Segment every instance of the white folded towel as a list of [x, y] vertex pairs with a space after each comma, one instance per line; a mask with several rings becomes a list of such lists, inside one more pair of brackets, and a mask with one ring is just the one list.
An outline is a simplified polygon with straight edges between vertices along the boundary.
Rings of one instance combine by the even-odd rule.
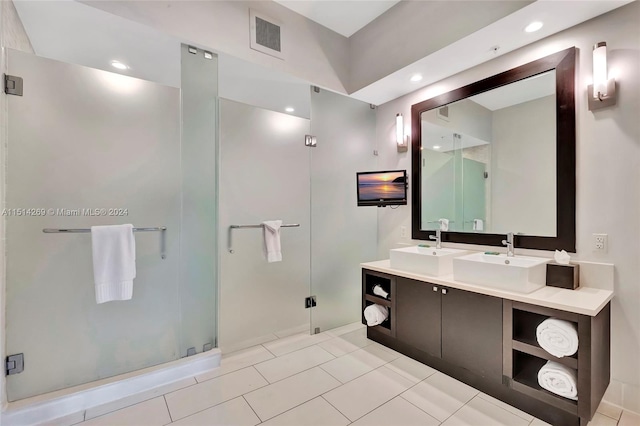
[[576, 371], [559, 363], [553, 361], [549, 361], [538, 371], [538, 382], [541, 387], [553, 393], [573, 400], [577, 400], [577, 386]]
[[368, 326], [375, 326], [380, 324], [384, 322], [388, 317], [388, 308], [377, 304], [373, 304], [368, 306], [364, 309], [364, 316]]
[[473, 219], [473, 230], [476, 231], [482, 231], [484, 226], [483, 225], [483, 220], [481, 219]]
[[102, 226], [91, 226], [92, 251], [96, 301], [98, 304], [115, 300], [128, 300], [132, 298], [133, 280], [136, 276], [135, 240], [133, 234], [133, 224]]
[[576, 324], [568, 321], [552, 318], [548, 318], [538, 325], [536, 332], [538, 344], [549, 353], [557, 357], [570, 356], [576, 353], [578, 349], [578, 336]]
[[282, 220], [275, 220], [271, 221], [263, 221], [265, 250], [266, 256], [269, 263], [282, 261], [280, 234], [280, 228], [282, 224]]
[[449, 220], [445, 218], [441, 218], [438, 222], [440, 223], [440, 230], [443, 231], [448, 231], [449, 227]]

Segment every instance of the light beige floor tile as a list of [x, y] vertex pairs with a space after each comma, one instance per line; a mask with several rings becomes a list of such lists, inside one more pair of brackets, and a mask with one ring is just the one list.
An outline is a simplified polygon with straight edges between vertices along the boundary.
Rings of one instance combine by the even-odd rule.
[[533, 416], [510, 405], [506, 403], [481, 392], [478, 396], [479, 397], [518, 416], [530, 422], [535, 418]]
[[355, 379], [324, 395], [325, 399], [335, 407], [343, 414], [353, 421], [361, 417], [386, 402], [398, 395], [413, 385], [412, 381], [383, 366]]
[[253, 347], [227, 354], [223, 354], [220, 367], [199, 375], [195, 377], [198, 382], [202, 382], [235, 371], [245, 368], [270, 359], [274, 359], [274, 355], [272, 354], [261, 345], [258, 345]]
[[401, 375], [416, 383], [417, 383], [436, 373], [436, 370], [424, 364], [405, 356], [401, 356], [393, 361], [386, 365], [386, 367], [391, 369]]
[[603, 400], [596, 411], [608, 417], [615, 418], [613, 419], [619, 420], [621, 416], [622, 412], [622, 408], [616, 405], [609, 403]]
[[623, 411], [620, 418], [618, 425], [619, 426], [636, 426], [640, 425], [640, 415], [638, 414], [627, 411]]
[[171, 392], [188, 387], [197, 383], [195, 379], [191, 377], [163, 386], [125, 398], [95, 407], [86, 410], [85, 420], [87, 420], [124, 408], [128, 407], [147, 400], [152, 399], [165, 394]]
[[403, 355], [391, 349], [374, 342], [362, 348], [361, 350], [368, 352], [388, 362], [390, 362], [402, 356]]
[[364, 328], [366, 329], [366, 326], [360, 322], [355, 322], [350, 324], [325, 331], [328, 334], [335, 337], [345, 334]]
[[337, 357], [347, 354], [368, 346], [374, 343], [376, 343], [366, 338], [366, 328], [362, 328], [325, 341], [319, 344], [319, 345], [332, 354]]
[[400, 425], [405, 426], [436, 426], [440, 424], [438, 420], [430, 416], [401, 397], [396, 397], [358, 420], [351, 425], [356, 426], [396, 426]]
[[503, 426], [528, 426], [530, 421], [524, 419], [484, 399], [476, 397], [457, 411], [442, 424], [442, 426], [476, 426], [480, 425]]
[[260, 420], [242, 396], [231, 400], [184, 418], [171, 424], [174, 426], [220, 426], [226, 425], [241, 426], [253, 426], [259, 424]]
[[332, 338], [331, 336], [322, 333], [313, 335], [306, 333], [302, 333], [294, 335], [262, 344], [267, 350], [276, 356], [280, 356], [307, 347], [311, 346]]
[[401, 396], [434, 417], [441, 421], [445, 420], [469, 401], [479, 392], [465, 384], [454, 379], [439, 372], [437, 372], [432, 375], [409, 390]]
[[535, 419], [530, 423], [530, 426], [553, 426], [537, 418], [533, 418]]
[[321, 368], [343, 383], [348, 382], [381, 366], [389, 362], [367, 351], [361, 349], [347, 354], [321, 365]]
[[56, 419], [42, 423], [37, 424], [40, 426], [69, 426], [81, 423], [85, 420], [84, 411], [80, 412], [69, 415]]
[[[596, 412], [592, 419], [591, 420], [587, 425], [588, 426], [616, 426], [618, 423], [618, 421], [602, 414]], [[632, 425], [637, 426], [638, 424], [639, 423], [635, 423]]]
[[271, 383], [278, 381], [331, 360], [335, 359], [335, 357], [317, 345], [306, 348], [254, 365], [256, 369]]
[[102, 416], [83, 422], [81, 426], [161, 426], [170, 423], [171, 421], [164, 398], [161, 396]]
[[340, 382], [318, 367], [315, 367], [265, 387], [244, 395], [246, 399], [260, 418], [264, 421], [284, 412], [316, 397], [340, 385]]
[[343, 426], [347, 425], [351, 422], [320, 396], [314, 399], [279, 415], [265, 422], [261, 425], [268, 426]]
[[224, 375], [220, 377], [203, 382], [181, 390], [165, 395], [172, 419], [175, 421], [218, 404], [235, 398], [239, 396], [268, 384], [268, 383], [252, 366], [244, 369]]

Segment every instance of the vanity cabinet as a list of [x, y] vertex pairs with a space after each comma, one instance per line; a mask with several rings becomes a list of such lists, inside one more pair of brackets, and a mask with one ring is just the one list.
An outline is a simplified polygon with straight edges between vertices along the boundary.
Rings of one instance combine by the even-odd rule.
[[[363, 308], [372, 303], [382, 304], [391, 310], [388, 321], [379, 326], [366, 328], [369, 338], [406, 355], [556, 426], [585, 426], [593, 416], [609, 383], [610, 369], [610, 306], [611, 292], [589, 289], [582, 291], [555, 289], [551, 292], [540, 290], [542, 296], [516, 295], [520, 300], [511, 299], [515, 294], [506, 292], [500, 298], [493, 289], [490, 296], [474, 289], [478, 287], [459, 289], [460, 284], [448, 278], [428, 278], [417, 280], [402, 275], [417, 276], [388, 268], [388, 260], [363, 264]], [[536, 335], [537, 326], [547, 318], [556, 318], [572, 322], [576, 325], [579, 341], [578, 350], [575, 355], [558, 358], [550, 354], [538, 345]], [[538, 384], [537, 373], [549, 360], [558, 362], [575, 371], [578, 396], [577, 400], [566, 399], [544, 389]], [[571, 309], [587, 312], [581, 313], [522, 302], [522, 300], [544, 303], [557, 296]], [[389, 298], [382, 299], [371, 292], [372, 285], [382, 285], [389, 293]], [[379, 270], [365, 269], [369, 265]]]
[[401, 277], [396, 277], [395, 313], [396, 317], [396, 339], [419, 350], [473, 372], [489, 380], [502, 382], [502, 299]]

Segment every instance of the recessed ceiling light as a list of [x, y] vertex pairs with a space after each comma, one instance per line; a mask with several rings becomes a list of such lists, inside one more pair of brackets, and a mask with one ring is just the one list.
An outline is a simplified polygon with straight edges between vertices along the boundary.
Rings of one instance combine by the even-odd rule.
[[111, 65], [116, 68], [122, 70], [128, 69], [129, 67], [120, 61], [114, 60], [112, 62], [111, 60]]
[[442, 147], [438, 145], [434, 145], [433, 148], [434, 150], [438, 150]]
[[422, 80], [423, 78], [424, 77], [420, 74], [414, 74], [410, 79], [411, 82], [417, 82]]
[[287, 107], [286, 106], [285, 111], [291, 113], [295, 111], [296, 110], [292, 107]]
[[543, 23], [539, 21], [534, 21], [525, 27], [525, 32], [531, 33], [537, 31], [543, 27]]

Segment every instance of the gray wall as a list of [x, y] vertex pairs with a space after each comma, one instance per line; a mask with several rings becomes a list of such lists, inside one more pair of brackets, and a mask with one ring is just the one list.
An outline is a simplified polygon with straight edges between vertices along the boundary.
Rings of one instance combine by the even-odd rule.
[[[575, 46], [579, 49], [576, 78], [577, 144], [577, 253], [575, 257], [584, 260], [615, 263], [615, 296], [612, 303], [612, 383], [606, 395], [607, 400], [636, 412], [640, 412], [640, 314], [640, 296], [638, 282], [640, 274], [640, 188], [637, 184], [640, 180], [640, 123], [637, 118], [640, 107], [640, 27], [636, 24], [640, 11], [640, 2], [634, 2], [621, 8], [465, 71], [440, 82], [444, 87], [457, 88], [563, 49]], [[380, 168], [410, 168], [410, 153], [397, 154], [395, 146], [395, 115], [400, 112], [409, 117], [411, 105], [427, 98], [434, 89], [432, 85], [380, 106], [377, 115], [377, 135]], [[595, 112], [588, 111], [586, 89], [592, 78], [592, 44], [603, 40], [607, 40], [609, 55], [609, 71], [616, 70], [620, 93], [616, 106]], [[420, 243], [399, 237], [402, 226], [410, 228], [411, 220], [410, 209], [395, 210], [381, 209], [378, 216], [379, 230], [379, 258], [388, 258], [388, 250], [402, 244]], [[608, 233], [609, 249], [607, 253], [597, 253], [592, 248], [592, 233]], [[534, 255], [550, 256], [550, 252], [519, 250]]]
[[555, 176], [556, 160], [556, 137], [555, 96], [549, 96], [495, 111], [493, 111], [493, 130], [491, 171], [492, 177], [492, 195], [491, 202], [492, 222], [491, 231], [495, 233], [520, 232], [531, 235], [556, 236], [556, 180]]

